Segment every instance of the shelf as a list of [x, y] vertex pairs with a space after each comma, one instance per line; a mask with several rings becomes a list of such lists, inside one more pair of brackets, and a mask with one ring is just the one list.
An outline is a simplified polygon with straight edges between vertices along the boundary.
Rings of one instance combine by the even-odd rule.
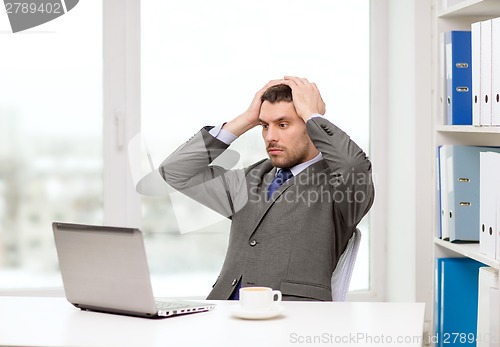
[[500, 134], [500, 127], [491, 127], [483, 126], [485, 127], [477, 126], [454, 125], [440, 125], [436, 127], [436, 132], [463, 133], [477, 133], [496, 134]]
[[436, 238], [434, 238], [434, 243], [439, 246], [447, 249], [460, 255], [473, 259], [493, 268], [499, 269], [500, 263], [498, 260], [490, 258], [479, 252], [479, 243], [462, 243], [464, 244], [457, 243], [453, 243]]
[[[432, 0], [433, 12], [432, 49], [432, 77], [433, 81], [431, 92], [433, 103], [431, 133], [431, 139], [434, 147], [447, 145], [496, 147], [500, 147], [500, 126], [450, 125], [446, 125], [446, 111], [442, 101], [439, 97], [441, 93], [437, 88], [443, 87], [444, 75], [442, 60], [443, 50], [446, 50], [442, 41], [442, 34], [449, 31], [458, 30], [471, 31], [471, 24], [486, 20], [500, 17], [500, 0]], [[480, 243], [454, 243], [435, 237], [439, 222], [440, 211], [435, 211], [430, 219], [436, 224], [431, 230], [432, 247], [435, 275], [438, 268], [436, 259], [443, 258], [456, 258], [471, 259], [494, 269], [496, 273], [500, 272], [500, 260], [480, 253]], [[435, 314], [430, 319], [429, 325], [435, 327], [433, 333], [443, 333], [443, 327], [436, 325], [441, 317], [442, 309], [435, 300], [437, 295], [443, 295], [444, 291], [438, 292], [440, 285], [445, 285], [435, 276], [431, 294], [427, 299]], [[439, 180], [439, 164], [436, 158], [436, 148], [428, 155], [431, 161], [432, 181], [427, 179], [425, 183], [433, 186], [434, 195], [431, 203], [434, 210], [440, 202], [440, 191], [436, 184]], [[497, 294], [490, 304], [495, 309], [500, 309], [499, 303], [492, 303], [500, 299]], [[472, 302], [477, 302], [478, 298], [472, 295], [467, 298]], [[452, 4], [446, 8], [439, 8], [447, 3]], [[487, 319], [489, 324], [489, 318], [482, 315], [482, 319]], [[451, 186], [453, 182], [444, 182]], [[495, 284], [500, 285], [497, 279]], [[442, 301], [445, 296], [441, 296]], [[465, 165], [470, 163], [461, 163]]]
[[447, 18], [469, 16], [483, 16], [487, 17], [492, 18], [500, 16], [500, 1], [496, 0], [466, 0], [454, 5], [449, 7], [445, 9], [438, 11], [438, 18]]

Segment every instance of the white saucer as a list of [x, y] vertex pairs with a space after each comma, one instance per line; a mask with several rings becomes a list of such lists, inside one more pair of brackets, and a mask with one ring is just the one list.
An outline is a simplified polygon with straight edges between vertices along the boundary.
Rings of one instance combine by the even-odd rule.
[[275, 317], [279, 315], [284, 311], [284, 307], [279, 305], [274, 305], [270, 308], [266, 310], [258, 311], [250, 311], [242, 308], [241, 305], [238, 304], [231, 307], [231, 313], [236, 317], [244, 319], [267, 319]]

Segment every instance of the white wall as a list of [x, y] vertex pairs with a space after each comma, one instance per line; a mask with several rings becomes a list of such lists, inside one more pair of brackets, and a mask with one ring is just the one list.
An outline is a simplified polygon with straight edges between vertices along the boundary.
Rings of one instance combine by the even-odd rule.
[[[385, 299], [389, 301], [424, 301], [428, 299], [432, 281], [432, 199], [432, 178], [430, 156], [432, 152], [430, 107], [431, 99], [431, 43], [432, 23], [430, 19], [431, 7], [430, 0], [388, 0], [388, 127], [387, 150], [387, 231], [386, 258], [387, 270]], [[428, 301], [427, 311], [431, 308]]]
[[414, 121], [415, 117], [414, 104], [415, 57], [414, 34], [414, 5], [413, 0], [389, 0], [388, 13], [388, 142], [388, 155], [387, 238], [387, 268], [386, 299], [390, 301], [407, 301], [415, 299], [415, 187], [413, 183], [415, 179], [415, 163], [414, 159], [415, 147]]

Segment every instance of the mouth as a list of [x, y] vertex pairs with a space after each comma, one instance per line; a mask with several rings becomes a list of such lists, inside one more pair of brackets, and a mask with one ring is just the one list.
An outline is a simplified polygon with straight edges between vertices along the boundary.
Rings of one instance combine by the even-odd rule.
[[277, 155], [283, 152], [283, 149], [278, 148], [274, 147], [270, 147], [269, 149], [268, 147], [268, 151], [267, 149], [269, 155]]

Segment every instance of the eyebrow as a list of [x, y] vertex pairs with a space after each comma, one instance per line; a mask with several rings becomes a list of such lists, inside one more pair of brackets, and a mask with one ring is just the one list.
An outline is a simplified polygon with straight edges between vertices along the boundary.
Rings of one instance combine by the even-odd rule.
[[[284, 121], [290, 121], [290, 117], [286, 116], [282, 116], [276, 120], [273, 121], [273, 123], [276, 123]], [[259, 120], [262, 123], [268, 124], [268, 123], [264, 121], [259, 117], [258, 121]]]

